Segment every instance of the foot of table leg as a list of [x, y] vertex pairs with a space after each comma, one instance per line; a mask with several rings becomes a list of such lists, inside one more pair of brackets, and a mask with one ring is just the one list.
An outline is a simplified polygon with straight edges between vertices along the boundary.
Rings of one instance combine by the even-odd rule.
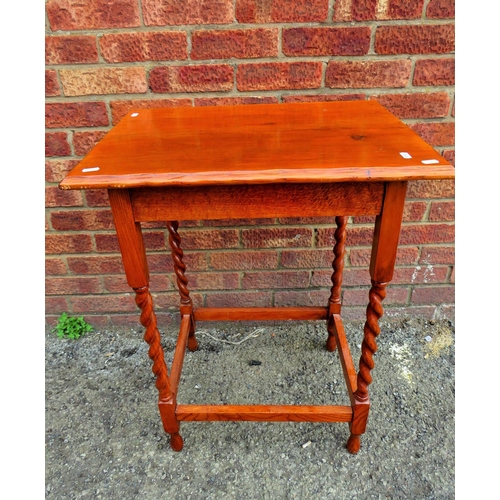
[[183, 447], [183, 440], [179, 433], [176, 433], [171, 435], [170, 441], [170, 445], [173, 451], [179, 452], [182, 451]]
[[357, 435], [351, 434], [347, 442], [346, 446], [348, 450], [351, 454], [356, 454], [359, 450], [361, 445], [360, 440], [360, 435]]

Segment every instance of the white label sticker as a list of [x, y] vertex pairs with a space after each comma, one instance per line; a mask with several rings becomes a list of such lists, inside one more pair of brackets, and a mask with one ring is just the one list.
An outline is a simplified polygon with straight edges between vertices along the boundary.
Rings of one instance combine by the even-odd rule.
[[86, 168], [82, 169], [82, 172], [92, 172], [100, 170], [100, 167], [93, 167], [91, 168]]
[[431, 159], [427, 160], [422, 160], [421, 163], [426, 164], [434, 164], [439, 163], [439, 160], [435, 159]]
[[136, 113], [132, 113], [131, 116], [131, 117], [135, 117], [139, 115], [139, 113], [135, 112]]
[[407, 152], [401, 152], [399, 153], [403, 158], [408, 159], [413, 157]]

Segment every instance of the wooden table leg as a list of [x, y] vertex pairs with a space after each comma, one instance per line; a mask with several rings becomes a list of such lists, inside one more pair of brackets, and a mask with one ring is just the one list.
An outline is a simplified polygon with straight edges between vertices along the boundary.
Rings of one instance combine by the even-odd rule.
[[386, 184], [386, 189], [381, 213], [376, 218], [370, 266], [370, 272], [372, 285], [369, 294], [369, 302], [366, 312], [366, 320], [364, 328], [364, 337], [361, 349], [361, 355], [357, 377], [357, 388], [354, 394], [353, 419], [350, 425], [350, 436], [347, 443], [347, 450], [352, 453], [357, 453], [360, 448], [360, 436], [365, 432], [369, 411], [370, 404], [368, 390], [368, 385], [372, 382], [371, 371], [374, 367], [373, 355], [377, 349], [376, 338], [380, 332], [378, 321], [383, 316], [383, 308], [381, 304], [386, 295], [386, 286], [392, 280], [402, 219], [406, 192], [406, 182], [391, 182]]
[[149, 346], [148, 354], [153, 362], [152, 370], [156, 377], [156, 385], [159, 395], [158, 405], [164, 429], [171, 436], [170, 445], [176, 451], [182, 450], [183, 444], [182, 438], [179, 433], [180, 426], [175, 414], [176, 404], [176, 396], [172, 391], [166, 363], [159, 333], [151, 294], [149, 290], [149, 273], [140, 224], [134, 221], [129, 191], [125, 189], [109, 189], [108, 193], [128, 284], [133, 288], [136, 294], [136, 303], [141, 311], [140, 319], [141, 323], [146, 329], [144, 337]]

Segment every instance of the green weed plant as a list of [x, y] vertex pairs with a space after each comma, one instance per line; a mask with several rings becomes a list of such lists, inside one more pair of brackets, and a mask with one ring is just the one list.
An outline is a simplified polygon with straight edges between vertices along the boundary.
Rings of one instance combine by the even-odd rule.
[[61, 338], [77, 339], [86, 333], [93, 331], [93, 327], [88, 323], [84, 319], [82, 316], [78, 317], [71, 317], [66, 313], [62, 313], [62, 315], [58, 318], [58, 322], [56, 326], [53, 331], [57, 332], [57, 336]]

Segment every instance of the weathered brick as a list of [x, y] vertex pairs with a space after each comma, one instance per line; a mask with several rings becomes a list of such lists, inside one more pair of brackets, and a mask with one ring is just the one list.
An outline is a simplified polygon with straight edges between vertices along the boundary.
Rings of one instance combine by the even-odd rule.
[[47, 97], [58, 96], [62, 94], [60, 89], [56, 71], [52, 70], [45, 70], [45, 96]]
[[331, 268], [334, 257], [332, 250], [319, 250], [315, 249], [313, 250], [283, 250], [281, 254], [281, 266], [285, 268], [303, 268], [308, 269]]
[[413, 289], [411, 297], [411, 304], [428, 304], [451, 303], [455, 303], [455, 287], [451, 285], [446, 286], [432, 287], [417, 286]]
[[127, 62], [148, 61], [171, 60], [183, 60], [187, 58], [187, 32], [175, 31], [169, 32], [145, 32], [110, 34], [106, 34], [101, 37], [99, 42], [103, 58], [108, 62]]
[[308, 22], [322, 22], [326, 21], [328, 14], [328, 0], [236, 0], [236, 18], [239, 23], [262, 23], [295, 22], [299, 23]]
[[[58, 315], [58, 316], [64, 312], [68, 312], [69, 309], [67, 300], [63, 297], [45, 297], [45, 311], [46, 315], [54, 314]], [[57, 322], [57, 318], [54, 318], [54, 323], [53, 321], [54, 327]], [[48, 321], [47, 316], [46, 319]]]
[[[409, 291], [407, 287], [388, 286], [386, 290], [387, 294], [381, 306], [385, 309], [387, 306], [396, 304], [399, 305], [407, 304]], [[368, 294], [366, 290], [358, 289], [348, 289], [344, 291], [342, 301], [343, 306], [360, 306], [368, 304]]]
[[66, 176], [68, 172], [78, 164], [78, 160], [67, 160], [56, 159], [52, 160], [46, 160], [45, 165], [45, 182], [59, 182]]
[[224, 219], [204, 220], [200, 221], [204, 227], [210, 227], [245, 226], [249, 226], [266, 225], [275, 224], [275, 219], [262, 218], [252, 219], [241, 218], [239, 219]]
[[206, 299], [206, 307], [268, 307], [272, 306], [272, 292], [253, 292], [237, 291], [239, 292], [213, 293], [207, 294]]
[[[185, 252], [183, 259], [187, 269], [186, 272], [189, 278], [190, 273], [196, 271], [204, 271], [208, 270], [208, 260], [206, 252]], [[158, 254], [148, 254], [147, 257], [149, 267], [151, 272], [166, 272], [170, 273], [174, 271], [173, 264], [173, 259], [166, 253], [160, 253]]]
[[79, 0], [49, 0], [46, 4], [46, 10], [51, 29], [54, 31], [63, 30], [86, 30], [91, 29], [114, 28], [136, 27], [140, 26], [139, 9], [139, 3], [135, 0], [119, 0], [111, 2], [107, 0], [86, 0], [84, 3]]
[[440, 264], [444, 264], [451, 265], [455, 263], [455, 246], [424, 246], [422, 249], [420, 258], [419, 262], [425, 264], [429, 264], [433, 265]]
[[285, 55], [293, 56], [350, 55], [354, 56], [367, 54], [370, 46], [371, 28], [367, 27], [338, 28], [328, 27], [309, 28], [301, 27], [299, 28], [291, 28], [283, 30], [282, 50]]
[[416, 61], [413, 79], [413, 86], [451, 86], [455, 84], [455, 59], [445, 58], [447, 59], [425, 59]]
[[57, 187], [49, 186], [45, 188], [45, 203], [46, 207], [53, 207], [76, 206], [82, 206], [83, 202], [82, 191], [62, 190]]
[[67, 260], [69, 270], [74, 274], [85, 275], [95, 275], [122, 274], [124, 271], [121, 256], [87, 256], [83, 257], [68, 257]]
[[395, 268], [394, 273], [391, 283], [396, 284], [412, 284], [445, 283], [448, 272], [448, 267], [442, 266], [435, 266], [429, 264], [425, 265], [419, 265], [409, 268]]
[[181, 247], [184, 249], [212, 249], [235, 248], [239, 246], [239, 235], [238, 230], [232, 229], [222, 230], [187, 230], [180, 232], [181, 240]]
[[429, 220], [434, 222], [439, 221], [451, 221], [455, 220], [455, 201], [449, 202], [435, 202], [431, 203], [431, 207], [429, 215]]
[[78, 297], [80, 296], [71, 297], [72, 308], [74, 313], [88, 313], [90, 310], [92, 313], [115, 312], [121, 313], [126, 312], [136, 312], [137, 308], [133, 294], [127, 295], [121, 294], [117, 296], [102, 294], [98, 296]]
[[408, 199], [415, 198], [453, 198], [455, 195], [455, 184], [454, 180], [435, 180], [429, 181], [422, 180], [418, 181], [411, 181], [408, 183], [407, 196]]
[[100, 126], [105, 126], [109, 124], [109, 120], [107, 114], [105, 102], [80, 102], [78, 103], [47, 103], [45, 106], [45, 123], [47, 128], [93, 127]]
[[45, 282], [45, 291], [46, 295], [56, 295], [65, 294], [69, 295], [86, 294], [94, 294], [101, 293], [102, 289], [99, 278], [66, 277], [64, 278], [47, 278]]
[[[113, 293], [131, 293], [131, 288], [127, 281], [125, 274], [121, 274], [120, 276], [109, 276], [104, 278], [104, 290]], [[151, 292], [162, 292], [173, 289], [168, 276], [161, 274], [151, 274], [149, 284]]]
[[311, 246], [312, 238], [312, 230], [308, 228], [261, 228], [257, 229], [242, 229], [242, 242], [244, 248], [268, 248], [307, 247]]
[[[194, 101], [195, 106], [225, 106], [230, 105], [253, 104], [262, 104], [279, 103], [278, 97], [272, 96], [254, 96], [256, 97], [248, 96], [243, 97], [215, 97], [199, 98], [195, 98]], [[218, 221], [210, 221], [211, 224]]]
[[455, 0], [430, 0], [427, 7], [426, 14], [428, 18], [434, 19], [439, 18], [437, 19], [454, 18], [455, 16]]
[[[396, 265], [416, 264], [419, 255], [419, 251], [418, 247], [398, 247], [396, 259]], [[364, 249], [351, 249], [349, 256], [349, 261], [351, 266], [361, 266], [368, 267], [370, 263], [371, 252], [371, 248]]]
[[244, 270], [267, 269], [275, 269], [278, 265], [278, 253], [275, 251], [238, 251], [236, 252], [213, 252], [210, 256], [210, 268], [217, 270]]
[[88, 131], [84, 132], [73, 132], [73, 143], [75, 155], [84, 156], [93, 149], [94, 146], [106, 135], [106, 131]]
[[218, 273], [210, 272], [208, 273], [194, 273], [189, 276], [189, 285], [190, 289], [198, 291], [201, 290], [233, 290], [239, 288], [239, 274], [234, 272], [228, 273]]
[[454, 166], [455, 164], [455, 150], [444, 150], [443, 153], [443, 157]]
[[402, 245], [429, 244], [444, 243], [453, 243], [455, 238], [455, 226], [451, 224], [425, 224], [419, 225], [402, 226], [400, 235], [399, 244]]
[[61, 69], [59, 72], [65, 96], [95, 95], [109, 94], [145, 93], [147, 90], [146, 73], [143, 67], [101, 67], [99, 68], [73, 69]]
[[416, 93], [394, 94], [382, 94], [371, 96], [370, 99], [374, 99], [379, 102], [391, 112], [401, 119], [424, 118], [438, 118], [447, 116], [451, 105], [451, 99], [448, 93], [442, 92], [436, 92], [434, 93]]
[[142, 0], [142, 7], [145, 26], [183, 25], [204, 24], [227, 24], [233, 22], [234, 16], [233, 0]]
[[236, 81], [238, 90], [242, 91], [265, 90], [295, 89], [318, 88], [321, 86], [322, 72], [322, 62], [284, 62], [252, 63], [239, 65], [237, 69]]
[[45, 268], [44, 268], [46, 276], [53, 275], [67, 275], [66, 267], [62, 259], [56, 258], [46, 258], [45, 261]]
[[[119, 252], [119, 246], [116, 234], [95, 234], [96, 252]], [[164, 236], [162, 232], [143, 232], [143, 236], [145, 248], [149, 251], [162, 250], [166, 249]]]
[[179, 99], [162, 99], [140, 100], [131, 100], [113, 101], [110, 103], [113, 125], [117, 124], [119, 120], [125, 116], [129, 111], [133, 110], [153, 108], [176, 107], [189, 107], [193, 105], [190, 98], [181, 98]]
[[258, 29], [216, 30], [203, 30], [195, 31], [192, 35], [192, 40], [191, 59], [219, 59], [242, 58], [275, 57], [278, 55], [278, 29], [260, 28]]
[[411, 60], [377, 61], [339, 61], [331, 60], [328, 64], [326, 71], [325, 86], [333, 88], [363, 88], [386, 87], [405, 87], [408, 83], [411, 71]]
[[328, 290], [304, 290], [302, 291], [277, 291], [274, 295], [274, 305], [278, 307], [290, 307], [313, 306], [327, 306], [330, 293]]
[[334, 4], [334, 21], [355, 21], [378, 20], [405, 19], [413, 19], [420, 18], [422, 15], [424, 0], [414, 0], [410, 2], [406, 0], [388, 0], [384, 1], [378, 0], [337, 0]]
[[71, 154], [71, 149], [68, 141], [66, 132], [54, 132], [50, 133], [45, 133], [45, 157], [56, 156], [67, 156]]
[[50, 215], [52, 226], [56, 231], [78, 231], [99, 230], [114, 229], [113, 218], [110, 210], [68, 210], [64, 211], [53, 211]]
[[375, 52], [379, 54], [415, 54], [446, 53], [453, 52], [455, 47], [455, 35], [454, 26], [450, 24], [444, 25], [414, 25], [382, 26], [378, 27], [375, 36]]
[[296, 288], [306, 288], [309, 284], [309, 271], [262, 271], [258, 272], [245, 272], [242, 279], [242, 287], [245, 289], [267, 289]]
[[71, 35], [66, 36], [45, 36], [45, 65], [58, 64], [67, 64], [90, 63], [98, 62], [97, 44], [95, 36]]
[[169, 66], [163, 66], [154, 68], [150, 71], [149, 78], [149, 85], [152, 91], [157, 93], [168, 92], [198, 92], [221, 91], [230, 91], [233, 87], [233, 68], [227, 64], [215, 64], [211, 65]]
[[[357, 227], [349, 226], [347, 229], [346, 240], [345, 244], [349, 247], [352, 246], [371, 246], [373, 235], [373, 227]], [[335, 241], [334, 232], [335, 234], [335, 228], [318, 228], [316, 232], [316, 246], [321, 247], [329, 247], [333, 248]]]
[[350, 101], [365, 100], [366, 98], [365, 94], [328, 94], [306, 95], [292, 94], [294, 95], [284, 95], [282, 98], [283, 102], [320, 102], [343, 101]]
[[74, 235], [58, 234], [47, 234], [45, 237], [45, 248], [46, 254], [50, 254], [81, 253], [90, 253], [93, 249], [92, 240], [90, 234], [78, 234]]
[[103, 189], [94, 189], [92, 190], [85, 190], [85, 197], [87, 206], [92, 207], [109, 206], [109, 200], [107, 190]]
[[449, 146], [455, 144], [455, 126], [454, 122], [428, 122], [424, 123], [414, 123], [409, 126], [423, 139], [432, 146]]

